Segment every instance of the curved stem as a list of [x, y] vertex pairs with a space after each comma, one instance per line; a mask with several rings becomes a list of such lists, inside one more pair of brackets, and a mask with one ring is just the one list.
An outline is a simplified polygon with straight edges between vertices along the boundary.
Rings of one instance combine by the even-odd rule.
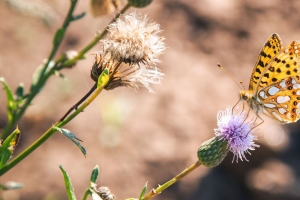
[[[107, 29], [105, 29], [98, 35], [85, 47], [72, 59], [65, 61], [62, 65], [58, 66], [57, 65], [65, 59], [64, 55], [60, 56], [55, 62], [55, 66], [57, 66], [58, 67], [54, 67], [48, 72], [46, 71], [48, 67], [50, 62], [53, 58], [60, 44], [60, 41], [58, 45], [54, 45], [54, 46], [50, 54], [41, 74], [44, 74], [40, 78], [34, 90], [28, 96], [24, 104], [20, 109], [17, 114], [12, 123], [7, 124], [2, 133], [0, 137], [1, 139], [5, 139], [9, 133], [13, 126], [15, 126], [18, 121], [23, 115], [27, 108], [31, 103], [34, 97], [36, 96], [40, 89], [47, 80], [53, 73], [55, 69], [59, 70], [65, 67], [73, 64], [78, 60], [87, 52], [94, 46], [98, 43], [98, 41], [104, 37], [107, 33]], [[71, 21], [73, 14], [74, 9], [77, 2], [77, 0], [72, 0], [71, 5], [65, 20], [62, 27], [65, 30]], [[131, 7], [128, 3], [115, 17], [110, 23], [110, 24], [116, 21], [116, 19], [120, 17], [122, 13], [123, 14]]]
[[104, 87], [106, 85], [103, 85], [95, 90], [95, 91], [90, 97], [90, 98], [85, 101], [77, 110], [64, 120], [65, 121], [55, 123], [52, 127], [47, 130], [43, 135], [30, 146], [21, 153], [10, 162], [4, 167], [1, 169], [0, 170], [0, 176], [2, 176], [4, 174], [20, 162], [35, 150], [41, 145], [57, 131], [57, 130], [53, 128], [55, 126], [60, 128], [66, 124], [85, 109], [100, 93]]
[[170, 186], [175, 183], [179, 180], [186, 176], [188, 174], [201, 165], [201, 164], [198, 159], [198, 161], [188, 168], [187, 168], [179, 174], [172, 179], [160, 186], [155, 189], [152, 189], [147, 195], [142, 198], [142, 200], [146, 200], [150, 199], [155, 196], [159, 194]]
[[76, 104], [71, 107], [59, 121], [60, 122], [62, 122], [74, 109], [76, 110], [80, 104], [86, 100], [92, 93], [97, 87], [97, 84], [94, 84], [94, 85], [85, 96], [80, 99]]
[[[62, 36], [59, 41], [55, 42], [49, 55], [46, 63], [40, 74], [40, 76], [37, 82], [37, 84], [27, 97], [25, 103], [20, 108], [11, 123], [7, 124], [1, 135], [1, 139], [5, 139], [9, 133], [10, 130], [15, 126], [17, 122], [22, 116], [27, 108], [31, 103], [34, 97], [39, 93], [40, 89], [44, 84], [49, 77], [49, 75], [45, 74], [49, 65], [51, 61], [55, 55], [60, 45], [63, 38], [63, 36]], [[65, 19], [61, 28], [65, 33], [65, 31], [69, 25], [72, 20], [74, 10], [77, 3], [77, 0], [72, 0], [71, 3], [68, 13]], [[51, 68], [52, 74], [51, 72], [52, 75], [53, 71]], [[54, 39], [52, 40], [55, 40], [55, 36]]]
[[[63, 68], [67, 66], [69, 66], [73, 64], [78, 60], [87, 52], [99, 42], [99, 40], [103, 38], [108, 32], [107, 28], [100, 33], [101, 34], [96, 35], [94, 39], [83, 49], [79, 52], [78, 51], [78, 55], [71, 59], [66, 61], [61, 65], [59, 69]], [[129, 2], [128, 4], [124, 6], [124, 7], [115, 17], [109, 24], [110, 24], [116, 21], [116, 19], [117, 19], [129, 9], [130, 7]], [[60, 57], [59, 59], [61, 59]]]
[[89, 188], [87, 188], [82, 199], [85, 200], [86, 200], [88, 196], [90, 191]]

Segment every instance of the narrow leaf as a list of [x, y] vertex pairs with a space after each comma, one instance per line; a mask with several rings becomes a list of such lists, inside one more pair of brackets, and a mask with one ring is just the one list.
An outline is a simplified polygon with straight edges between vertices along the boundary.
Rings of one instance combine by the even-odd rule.
[[0, 169], [2, 169], [4, 167], [11, 156], [14, 150], [16, 145], [17, 145], [17, 141], [19, 140], [20, 132], [18, 128], [16, 128], [5, 140], [1, 145], [0, 148]]
[[0, 184], [0, 190], [5, 190], [18, 189], [23, 187], [23, 184], [15, 182], [10, 181], [10, 182], [5, 183], [7, 184]]
[[[41, 64], [35, 71], [32, 78], [32, 82], [31, 86], [30, 91], [33, 92], [37, 86], [39, 80], [42, 72], [43, 71], [43, 67]], [[38, 92], [43, 88], [44, 87], [41, 87]]]
[[72, 185], [71, 180], [68, 174], [60, 164], [59, 167], [61, 170], [63, 174], [66, 188], [67, 192], [67, 193], [69, 200], [76, 200], [76, 195], [75, 197], [74, 189]]
[[[69, 130], [56, 127], [53, 128], [57, 130], [60, 132], [68, 138], [74, 143], [76, 144], [76, 145], [81, 151], [84, 155], [86, 155], [86, 151], [84, 147], [82, 145], [81, 147], [80, 141], [81, 142], [83, 141], [78, 138], [77, 137], [76, 135], [69, 131]], [[78, 142], [79, 140], [80, 142]]]
[[97, 88], [103, 87], [108, 83], [109, 79], [109, 71], [106, 67], [101, 74], [98, 79]]
[[93, 170], [91, 175], [90, 182], [95, 183], [97, 182], [97, 180], [99, 173], [99, 167], [100, 166], [96, 165]]
[[147, 181], [146, 184], [144, 186], [139, 198], [139, 200], [142, 200], [146, 192], [147, 188]]
[[83, 13], [76, 15], [72, 16], [72, 21], [78, 20], [84, 17], [86, 13], [84, 11]]
[[14, 99], [13, 94], [10, 88], [3, 77], [0, 77], [0, 81], [4, 86], [5, 92], [6, 90], [7, 102], [7, 110], [8, 114], [7, 112], [9, 122], [11, 122], [13, 120], [15, 113], [17, 109], [17, 105]]
[[63, 29], [58, 29], [56, 32], [53, 43], [54, 43], [55, 46], [59, 45], [59, 44], [63, 38], [64, 36], [65, 30]]

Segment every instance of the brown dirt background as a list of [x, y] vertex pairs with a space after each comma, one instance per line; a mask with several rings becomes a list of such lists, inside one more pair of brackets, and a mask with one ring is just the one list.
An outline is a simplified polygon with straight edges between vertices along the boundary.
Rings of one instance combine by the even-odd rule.
[[[141, 9], [131, 9], [148, 15], [151, 21], [156, 21], [161, 25], [167, 48], [161, 59], [159, 66], [166, 75], [161, 85], [153, 87], [157, 94], [150, 94], [144, 87], [136, 91], [129, 88], [118, 88], [112, 91], [104, 91], [88, 108], [65, 127], [82, 139], [87, 152], [86, 159], [71, 142], [60, 134], [56, 134], [35, 152], [1, 178], [0, 182], [14, 181], [24, 183], [24, 188], [0, 193], [0, 199], [11, 200], [26, 200], [33, 199], [56, 200], [67, 199], [62, 175], [57, 165], [63, 165], [70, 175], [78, 198], [81, 198], [89, 182], [90, 174], [94, 166], [98, 164], [101, 170], [98, 186], [108, 186], [119, 199], [138, 197], [146, 181], [149, 189], [165, 182], [195, 162], [197, 149], [202, 142], [214, 136], [217, 111], [237, 103], [239, 87], [217, 67], [215, 63], [221, 63], [237, 80], [241, 80], [248, 85], [250, 75], [260, 49], [268, 37], [275, 32], [281, 36], [284, 46], [300, 37], [300, 1], [258, 0], [232, 0], [228, 1], [216, 0], [170, 0], [160, 1], [156, 0], [148, 7]], [[284, 199], [289, 200], [300, 199], [299, 171], [300, 167], [299, 153], [300, 149], [299, 123], [282, 126], [266, 118], [266, 122], [257, 131], [260, 147], [247, 156], [250, 162], [231, 163], [233, 155], [229, 154], [221, 165], [212, 169], [201, 167], [194, 172], [159, 195], [154, 199], [175, 200], [215, 200], [219, 199], [244, 200]], [[47, 0], [49, 1], [34, 1], [38, 6], [32, 8], [29, 3], [19, 3], [21, 10], [8, 6], [7, 1], [0, 1], [0, 76], [4, 77], [14, 90], [22, 81], [29, 90], [32, 75], [36, 68], [50, 52], [53, 35], [62, 22], [68, 8], [69, 1]], [[93, 83], [89, 76], [90, 69], [93, 63], [93, 56], [87, 53], [87, 59], [80, 61], [74, 69], [62, 71], [67, 79], [52, 77], [27, 111], [19, 124], [22, 135], [16, 154], [23, 150], [40, 136], [72, 105], [90, 89]], [[72, 23], [68, 31], [58, 54], [70, 49], [80, 50], [91, 40], [97, 30], [102, 30], [111, 19], [113, 15], [97, 18], [92, 17], [89, 8], [89, 1], [79, 1], [76, 13], [87, 12], [83, 19]], [[4, 127], [6, 120], [5, 92], [0, 90], [0, 128]], [[22, 9], [29, 10], [29, 14], [21, 13]], [[100, 48], [100, 43], [90, 53]]]

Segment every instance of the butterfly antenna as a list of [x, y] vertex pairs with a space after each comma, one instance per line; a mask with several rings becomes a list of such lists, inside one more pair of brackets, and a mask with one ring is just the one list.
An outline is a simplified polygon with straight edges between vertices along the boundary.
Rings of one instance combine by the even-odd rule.
[[244, 87], [243, 81], [240, 81], [240, 86], [241, 84], [244, 91], [245, 89], [245, 85]]
[[224, 68], [219, 64], [217, 64], [219, 68], [220, 68], [233, 80], [238, 86], [239, 87], [242, 89], [246, 89], [244, 87], [243, 85], [243, 88], [242, 88], [241, 88], [240, 84], [241, 84], [241, 82], [239, 83], [224, 69], [226, 68]]

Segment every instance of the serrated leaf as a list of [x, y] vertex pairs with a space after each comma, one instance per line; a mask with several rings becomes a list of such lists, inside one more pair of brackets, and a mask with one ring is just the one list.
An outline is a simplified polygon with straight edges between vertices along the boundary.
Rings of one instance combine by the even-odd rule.
[[54, 129], [58, 130], [60, 132], [68, 138], [74, 143], [76, 144], [76, 145], [81, 151], [84, 155], [84, 156], [86, 155], [86, 151], [84, 147], [82, 146], [81, 145], [78, 141], [82, 141], [81, 142], [83, 141], [78, 138], [77, 137], [77, 136], [68, 130], [67, 129], [63, 129], [58, 127], [54, 127]]
[[146, 192], [147, 188], [147, 181], [146, 184], [144, 186], [139, 198], [139, 200], [143, 200], [142, 199], [144, 196]]
[[91, 175], [90, 182], [95, 183], [97, 182], [97, 180], [99, 173], [99, 167], [100, 166], [96, 165], [93, 170]]
[[10, 88], [3, 77], [0, 77], [0, 80], [4, 86], [5, 92], [6, 90], [7, 102], [7, 113], [9, 122], [11, 122], [13, 120], [15, 113], [17, 109], [17, 105], [14, 99], [13, 94]]
[[5, 183], [7, 184], [0, 184], [0, 190], [5, 190], [18, 189], [23, 187], [23, 184], [15, 182], [10, 181], [10, 182]]
[[64, 36], [65, 30], [63, 29], [58, 29], [56, 32], [53, 43], [54, 43], [55, 46], [59, 45], [59, 44], [63, 38]]
[[72, 16], [72, 21], [78, 20], [84, 17], [86, 13], [84, 11], [83, 13], [76, 15]]
[[109, 79], [109, 71], [106, 67], [101, 74], [98, 79], [97, 86], [97, 88], [103, 87], [108, 83]]
[[66, 188], [67, 192], [67, 193], [69, 200], [76, 200], [76, 195], [75, 197], [74, 189], [72, 185], [71, 180], [68, 174], [60, 164], [59, 167], [61, 170], [63, 174]]
[[13, 153], [14, 149], [17, 144], [18, 138], [19, 140], [20, 132], [18, 128], [16, 128], [4, 141], [1, 145], [0, 148], [0, 169], [2, 169], [6, 164], [9, 159]]

